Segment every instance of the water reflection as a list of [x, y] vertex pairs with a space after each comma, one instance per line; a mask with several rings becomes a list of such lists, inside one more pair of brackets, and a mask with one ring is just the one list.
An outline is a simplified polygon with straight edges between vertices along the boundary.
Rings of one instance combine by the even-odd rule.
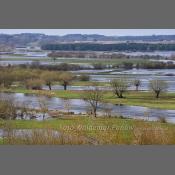
[[[165, 117], [168, 121], [175, 122], [175, 110], [169, 110], [153, 109], [145, 107], [137, 106], [117, 105], [109, 104], [105, 104], [105, 106], [111, 109], [111, 114], [115, 116], [123, 116], [131, 118], [139, 118], [143, 119], [156, 120], [160, 118], [158, 117]], [[59, 110], [66, 111], [67, 113], [68, 110], [77, 114], [82, 113], [86, 113], [89, 107], [87, 103], [80, 99], [69, 99], [68, 101], [62, 100], [64, 99], [53, 97], [54, 98], [44, 97], [42, 98], [47, 101], [48, 109], [51, 110]], [[29, 107], [32, 108], [39, 109], [39, 104], [38, 97], [33, 95], [27, 95], [20, 93], [1, 93], [1, 96], [8, 98], [13, 98], [19, 106], [23, 104], [24, 102], [29, 104]], [[100, 108], [98, 112], [100, 114], [104, 114], [104, 104], [101, 104]]]

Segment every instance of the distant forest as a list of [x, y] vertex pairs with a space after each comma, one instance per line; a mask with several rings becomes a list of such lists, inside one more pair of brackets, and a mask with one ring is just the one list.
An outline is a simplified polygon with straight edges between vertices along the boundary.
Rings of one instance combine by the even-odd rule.
[[61, 51], [174, 51], [175, 49], [175, 44], [158, 44], [140, 43], [127, 43], [109, 44], [103, 44], [85, 43], [77, 43], [73, 44], [69, 43], [67, 44], [46, 44], [42, 46], [43, 51], [44, 50]]
[[24, 33], [20, 34], [15, 34], [11, 35], [7, 34], [0, 34], [0, 44], [8, 45], [13, 46], [36, 46], [41, 46], [48, 43], [57, 44], [61, 42], [87, 42], [106, 41], [114, 41], [132, 42], [136, 41], [151, 42], [153, 41], [154, 42], [175, 41], [175, 35], [161, 35], [141, 36], [109, 36], [94, 34], [89, 35], [85, 34], [70, 34], [62, 36], [56, 35], [48, 35], [37, 33]]

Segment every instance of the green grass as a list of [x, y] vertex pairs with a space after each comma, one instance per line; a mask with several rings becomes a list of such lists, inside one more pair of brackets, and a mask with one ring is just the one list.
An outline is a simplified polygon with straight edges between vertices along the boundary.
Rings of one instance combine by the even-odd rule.
[[56, 62], [72, 63], [86, 64], [90, 64], [99, 63], [106, 65], [107, 64], [112, 64], [110, 65], [116, 64], [120, 64], [126, 61], [129, 62], [127, 61], [134, 63], [141, 62], [145, 62], [145, 60], [143, 59], [134, 58], [130, 59], [124, 58], [115, 58], [111, 59], [95, 58], [88, 59], [84, 58], [57, 58]]
[[4, 57], [0, 58], [0, 61], [26, 61], [24, 60], [29, 61], [51, 61], [51, 59], [49, 58], [44, 58], [46, 57], [42, 58], [34, 58], [22, 56], [18, 56], [14, 55], [15, 56], [17, 57], [10, 57], [9, 55], [9, 58], [2, 58]]
[[118, 98], [115, 96], [114, 96], [112, 92], [107, 92], [105, 95], [105, 101], [110, 102], [108, 103], [119, 104], [124, 104], [128, 105], [143, 106], [152, 108], [167, 109], [175, 109], [175, 93], [167, 93], [161, 94], [160, 98], [156, 99], [154, 94], [151, 92], [140, 92], [130, 91], [124, 94], [124, 98]]
[[[6, 128], [10, 127], [10, 129], [52, 129], [57, 130], [64, 133], [69, 134], [75, 135], [79, 137], [83, 137], [90, 138], [96, 140], [100, 144], [152, 144], [156, 143], [161, 144], [175, 144], [173, 138], [172, 140], [172, 135], [174, 135], [175, 128], [174, 124], [163, 123], [157, 122], [149, 122], [138, 120], [131, 119], [109, 118], [93, 118], [85, 116], [79, 116], [75, 117], [70, 116], [69, 118], [56, 119], [43, 121], [37, 121], [33, 120], [29, 121], [25, 120], [19, 120], [5, 121], [0, 123], [0, 128]], [[166, 140], [168, 137], [169, 141], [164, 142], [161, 141], [163, 140], [166, 133]], [[144, 136], [144, 137], [137, 136], [138, 132]], [[157, 132], [156, 129], [158, 129], [162, 132]], [[146, 133], [150, 135], [144, 135], [146, 131]], [[0, 141], [0, 145], [4, 142]]]
[[[115, 104], [121, 104], [137, 106], [141, 106], [153, 108], [166, 109], [175, 109], [175, 93], [168, 93], [164, 94], [158, 99], [156, 99], [154, 94], [150, 92], [139, 92], [131, 91], [124, 94], [125, 98], [121, 98], [123, 99], [117, 97], [110, 91], [105, 91], [104, 94], [104, 102]], [[71, 99], [75, 98], [77, 99], [82, 98], [84, 92], [82, 91], [54, 91], [56, 97], [66, 98]]]
[[[166, 109], [172, 110], [175, 109], [175, 93], [169, 93], [161, 94], [159, 99], [156, 99], [154, 94], [151, 92], [143, 92], [139, 91], [139, 92], [134, 91], [130, 91], [124, 94], [124, 98], [119, 98], [114, 95], [111, 91], [104, 91], [104, 102], [115, 104], [120, 104], [138, 106], [142, 106], [151, 108]], [[71, 99], [78, 99], [82, 98], [84, 92], [85, 93], [88, 91], [79, 91], [65, 90], [67, 91], [62, 90], [58, 90], [48, 91], [44, 90], [42, 91], [30, 90], [17, 87], [19, 88], [7, 89], [6, 89], [0, 91], [7, 92], [21, 93], [32, 94], [45, 95], [49, 96], [56, 97]]]
[[[75, 81], [70, 85], [75, 86], [94, 86], [94, 84], [96, 82], [88, 81]], [[95, 84], [97, 86], [109, 86], [110, 84], [106, 82], [99, 82]]]
[[[122, 63], [128, 61], [126, 62], [130, 62], [134, 64], [137, 63], [145, 62], [145, 60], [140, 58], [134, 58], [130, 59], [124, 58], [115, 58], [111, 59], [97, 58], [89, 58], [91, 59], [83, 58], [57, 58], [55, 62], [56, 63], [65, 63], [82, 64], [91, 64], [89, 65], [96, 63], [94, 64], [99, 63], [105, 65], [110, 65], [108, 64], [115, 65], [113, 64], [117, 65], [122, 64]], [[53, 62], [51, 58], [26, 58], [25, 56], [21, 56], [20, 58], [20, 56], [16, 58], [3, 58], [2, 56], [1, 60], [11, 61], [30, 60], [45, 61], [49, 61]]]
[[[94, 86], [94, 84], [97, 86], [110, 86], [110, 83], [104, 82], [98, 82], [98, 83], [90, 81], [80, 81], [76, 80], [78, 81], [73, 81], [71, 84], [71, 86]], [[54, 82], [54, 85], [60, 85], [60, 82]]]

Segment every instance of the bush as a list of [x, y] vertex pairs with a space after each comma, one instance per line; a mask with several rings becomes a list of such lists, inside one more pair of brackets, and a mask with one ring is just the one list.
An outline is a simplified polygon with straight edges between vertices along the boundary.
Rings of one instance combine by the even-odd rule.
[[89, 75], [85, 75], [83, 74], [78, 77], [80, 81], [89, 81], [90, 80], [90, 76]]
[[17, 110], [13, 102], [13, 100], [11, 100], [1, 99], [0, 102], [0, 118], [3, 119], [9, 119], [7, 120], [12, 119], [16, 119], [17, 115]]
[[94, 63], [93, 65], [94, 69], [102, 69], [106, 68], [106, 66], [100, 63]]
[[163, 123], [167, 123], [167, 121], [165, 117], [159, 117], [159, 122]]
[[133, 63], [131, 62], [123, 62], [123, 67], [126, 69], [132, 69], [133, 67]]
[[0, 85], [5, 86], [3, 87], [9, 88], [15, 80], [15, 78], [13, 72], [12, 72], [9, 70], [1, 70], [0, 75]]
[[37, 90], [41, 90], [44, 83], [44, 81], [40, 79], [29, 79], [31, 80], [27, 80], [26, 83], [26, 88], [29, 89]]

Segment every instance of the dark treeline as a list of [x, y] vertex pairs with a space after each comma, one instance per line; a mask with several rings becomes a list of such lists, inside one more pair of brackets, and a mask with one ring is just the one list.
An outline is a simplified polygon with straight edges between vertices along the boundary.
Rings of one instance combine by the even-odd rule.
[[171, 51], [175, 50], [175, 44], [161, 44], [139, 43], [127, 43], [109, 44], [102, 44], [84, 43], [68, 43], [66, 44], [46, 44], [41, 47], [44, 50], [51, 50], [70, 51]]
[[175, 64], [174, 64], [171, 62], [165, 62], [167, 63], [161, 62], [152, 62], [154, 61], [147, 62], [149, 61], [141, 62], [134, 63], [127, 61], [125, 61], [120, 64], [114, 65], [111, 67], [116, 68], [132, 69], [134, 68], [141, 69], [175, 69]]
[[139, 68], [148, 69], [175, 69], [175, 64], [174, 64], [171, 62], [163, 63], [165, 62], [147, 62], [143, 63], [137, 63], [135, 67], [139, 69]]
[[[23, 68], [38, 69], [44, 70], [55, 71], [73, 71], [85, 69], [85, 67], [83, 67], [77, 64], [72, 64], [62, 63], [55, 65], [40, 64], [40, 62], [34, 62], [31, 64], [24, 64], [18, 65], [18, 67]], [[9, 66], [12, 67], [17, 67], [15, 66]]]
[[[52, 58], [53, 60], [57, 58], [103, 58], [107, 59], [124, 58], [135, 58], [152, 59], [162, 59], [160, 58], [168, 59], [168, 57], [164, 57], [159, 55], [133, 55], [126, 55], [121, 53], [109, 52], [105, 52], [89, 51], [52, 51], [52, 52], [48, 54], [48, 57]], [[174, 59], [174, 57], [172, 54], [171, 59]]]

